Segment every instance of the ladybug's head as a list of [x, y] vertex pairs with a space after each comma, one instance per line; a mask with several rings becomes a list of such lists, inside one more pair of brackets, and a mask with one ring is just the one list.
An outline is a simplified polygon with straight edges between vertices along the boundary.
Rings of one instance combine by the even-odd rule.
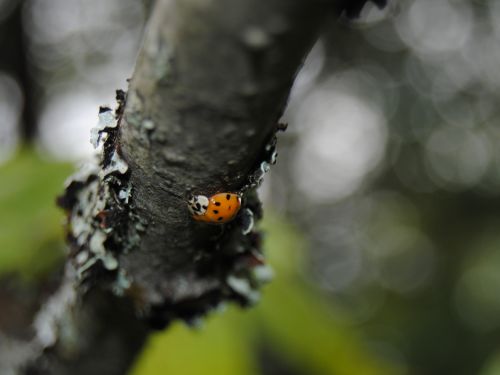
[[190, 211], [193, 216], [201, 216], [205, 214], [207, 210], [209, 203], [209, 198], [203, 195], [192, 195], [188, 200], [188, 207]]

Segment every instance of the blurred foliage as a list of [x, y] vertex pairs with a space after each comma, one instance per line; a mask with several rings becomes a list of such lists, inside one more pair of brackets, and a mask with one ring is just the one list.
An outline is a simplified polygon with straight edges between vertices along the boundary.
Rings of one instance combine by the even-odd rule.
[[55, 196], [62, 191], [63, 182], [73, 169], [68, 163], [56, 163], [43, 159], [32, 150], [23, 149], [7, 163], [0, 166], [0, 273], [16, 272], [27, 278], [43, 273], [52, 267], [57, 260], [61, 258], [63, 246], [62, 211], [55, 206]]
[[202, 374], [206, 373], [229, 374], [259, 374], [266, 364], [259, 361], [259, 350], [270, 349], [277, 361], [292, 374], [381, 374], [385, 375], [403, 373], [397, 364], [370, 351], [358, 330], [350, 326], [349, 317], [336, 310], [299, 276], [298, 267], [302, 262], [305, 243], [295, 229], [281, 218], [268, 216], [262, 225], [268, 234], [265, 243], [269, 260], [276, 272], [275, 280], [265, 288], [261, 302], [251, 310], [241, 311], [233, 306], [226, 312], [208, 317], [199, 329], [193, 330], [179, 323], [162, 333], [154, 334], [131, 374], [138, 375], [158, 374], [160, 368], [163, 373]]
[[496, 356], [495, 354], [481, 371], [479, 375], [499, 375], [500, 373], [500, 353], [496, 354]]

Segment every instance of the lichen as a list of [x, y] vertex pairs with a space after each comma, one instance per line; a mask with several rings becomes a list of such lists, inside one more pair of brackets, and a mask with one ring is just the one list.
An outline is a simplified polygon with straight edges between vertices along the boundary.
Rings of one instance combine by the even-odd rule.
[[174, 56], [173, 50], [160, 34], [156, 34], [156, 40], [146, 45], [146, 50], [148, 58], [151, 60], [151, 74], [156, 82], [163, 84], [168, 84], [172, 75]]
[[220, 239], [217, 248], [218, 253], [229, 255], [229, 266], [225, 271], [225, 282], [228, 294], [225, 298], [238, 300], [242, 305], [251, 305], [258, 301], [260, 294], [258, 289], [273, 278], [273, 269], [266, 264], [261, 247], [261, 234], [255, 227], [255, 222], [262, 217], [262, 207], [256, 191], [262, 182], [265, 175], [270, 169], [271, 165], [276, 163], [277, 154], [276, 147], [277, 141], [276, 132], [286, 130], [286, 125], [278, 124], [268, 143], [264, 145], [260, 159], [256, 164], [253, 172], [249, 174], [247, 183], [239, 192], [244, 195], [244, 206], [237, 217], [231, 225], [236, 227], [225, 236]]
[[272, 42], [272, 38], [268, 32], [262, 28], [254, 26], [250, 26], [245, 29], [242, 36], [243, 41], [246, 46], [254, 50], [259, 50], [264, 49], [270, 46]]
[[67, 281], [44, 305], [35, 318], [34, 322], [34, 326], [36, 334], [36, 340], [44, 349], [55, 344], [58, 338], [58, 334], [62, 319], [67, 313], [70, 308], [75, 304], [77, 297], [76, 290], [73, 284]]
[[97, 148], [102, 138], [107, 135], [107, 130], [116, 128], [118, 125], [115, 114], [113, 112], [110, 107], [100, 107], [99, 112], [98, 118], [99, 118], [97, 125], [91, 129], [91, 134], [90, 141], [94, 148]]
[[128, 93], [127, 100], [127, 104], [128, 112], [127, 110], [126, 120], [128, 125], [133, 126], [140, 129], [143, 119], [142, 115], [143, 111], [143, 102], [140, 96], [137, 91], [133, 90]]
[[151, 131], [155, 129], [155, 123], [150, 119], [145, 119], [142, 123], [143, 128], [149, 131]]
[[277, 138], [276, 133], [280, 131], [285, 131], [287, 127], [287, 124], [278, 123], [275, 128], [274, 134], [272, 134], [268, 143], [264, 147], [260, 161], [256, 167], [255, 167], [253, 172], [249, 174], [248, 180], [247, 184], [240, 190], [243, 192], [259, 187], [262, 183], [265, 175], [270, 169], [272, 165], [276, 164], [278, 155], [276, 147], [277, 143]]
[[249, 304], [255, 304], [260, 299], [260, 295], [259, 291], [252, 286], [250, 281], [245, 277], [238, 277], [234, 275], [229, 275], [226, 279], [227, 285], [236, 293], [241, 296], [245, 298]]
[[114, 149], [111, 155], [111, 158], [108, 165], [100, 172], [100, 178], [104, 178], [109, 175], [114, 173], [125, 174], [128, 170], [128, 166], [126, 162], [122, 159], [118, 152], [118, 150]]
[[99, 120], [97, 125], [92, 131], [91, 140], [96, 147], [103, 142], [100, 158], [94, 160], [81, 169], [68, 181], [64, 195], [57, 202], [68, 211], [68, 236], [71, 247], [71, 255], [76, 277], [82, 284], [93, 277], [102, 277], [106, 272], [115, 276], [107, 278], [110, 290], [121, 295], [131, 284], [119, 263], [119, 254], [132, 250], [140, 242], [140, 236], [145, 230], [147, 223], [137, 217], [132, 208], [133, 190], [129, 180], [129, 167], [120, 154], [117, 144], [117, 139], [125, 101], [125, 92], [117, 90], [118, 105], [114, 112], [109, 107], [101, 107], [99, 111]]
[[116, 275], [116, 277], [112, 285], [112, 290], [115, 295], [119, 296], [123, 296], [127, 290], [131, 287], [132, 283], [132, 281], [124, 269], [119, 269]]
[[252, 268], [252, 277], [259, 286], [262, 285], [269, 283], [274, 277], [274, 273], [273, 269], [268, 265], [264, 264], [262, 265], [258, 265]]
[[119, 199], [123, 201], [123, 203], [128, 204], [132, 194], [132, 187], [133, 186], [129, 185], [125, 187], [123, 187], [119, 192], [119, 196], [118, 194]]
[[245, 208], [242, 212], [242, 227], [241, 231], [243, 235], [247, 235], [248, 234], [253, 230], [254, 226], [254, 217], [253, 213], [249, 208]]

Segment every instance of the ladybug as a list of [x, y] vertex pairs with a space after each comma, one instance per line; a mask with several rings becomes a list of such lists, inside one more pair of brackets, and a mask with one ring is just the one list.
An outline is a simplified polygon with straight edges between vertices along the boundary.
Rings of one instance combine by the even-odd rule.
[[221, 223], [226, 223], [234, 219], [239, 211], [241, 206], [241, 197], [238, 193], [218, 193], [209, 197], [201, 195], [192, 196], [188, 201], [188, 208], [193, 216], [194, 220], [203, 222], [216, 224]]

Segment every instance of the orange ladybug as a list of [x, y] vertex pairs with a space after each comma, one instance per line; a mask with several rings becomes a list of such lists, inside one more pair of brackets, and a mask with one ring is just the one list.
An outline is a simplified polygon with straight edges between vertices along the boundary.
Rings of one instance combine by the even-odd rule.
[[201, 195], [192, 196], [188, 201], [188, 207], [195, 220], [203, 222], [216, 224], [221, 223], [227, 223], [235, 218], [241, 206], [241, 196], [235, 193], [218, 193], [209, 197]]

